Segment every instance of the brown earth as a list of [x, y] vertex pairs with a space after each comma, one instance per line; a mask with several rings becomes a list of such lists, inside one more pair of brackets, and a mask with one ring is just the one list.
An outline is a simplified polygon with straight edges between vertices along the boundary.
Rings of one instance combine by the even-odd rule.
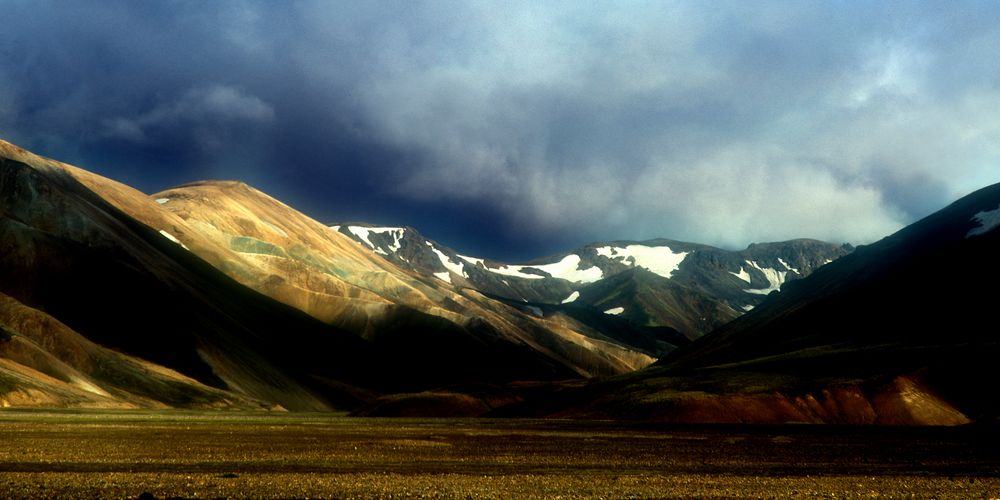
[[986, 427], [685, 426], [640, 423], [626, 424], [595, 421], [362, 419], [303, 414], [289, 415], [218, 412], [52, 412], [0, 410], [0, 496], [23, 498], [136, 498], [145, 493], [157, 498], [334, 498], [411, 497], [438, 498], [544, 498], [781, 497], [994, 497], [1000, 493], [1000, 450], [997, 429]]

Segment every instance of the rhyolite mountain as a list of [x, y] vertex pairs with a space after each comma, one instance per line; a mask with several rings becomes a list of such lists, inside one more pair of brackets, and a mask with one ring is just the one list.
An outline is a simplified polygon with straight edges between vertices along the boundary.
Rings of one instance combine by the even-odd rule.
[[[325, 226], [242, 182], [197, 182], [150, 195], [81, 169], [40, 157], [0, 140], [0, 406], [155, 408], [283, 408], [293, 410], [350, 410], [369, 415], [510, 415], [635, 418], [683, 422], [791, 422], [946, 424], [996, 420], [1000, 406], [989, 390], [1000, 380], [992, 365], [1000, 352], [989, 312], [995, 303], [1000, 229], [1000, 185], [983, 189], [877, 243], [854, 249], [804, 240], [752, 246], [738, 253], [667, 240], [597, 243], [571, 252], [515, 266], [461, 255], [431, 241], [409, 239], [410, 228], [368, 228], [366, 232]], [[697, 319], [728, 310], [735, 319], [706, 334]]]
[[[635, 336], [643, 331], [618, 318], [598, 324], [611, 335], [556, 310], [545, 315], [401, 269], [338, 233], [240, 182], [200, 182], [150, 196], [122, 184], [0, 142], [0, 319], [0, 405], [163, 407], [281, 407], [298, 410], [349, 409], [379, 396], [457, 384], [502, 384], [518, 380], [558, 380], [624, 373], [653, 363], [655, 355], [618, 338], [621, 331]], [[658, 342], [658, 353], [672, 348]]]
[[874, 244], [863, 246], [800, 280], [789, 283], [745, 315], [669, 355], [645, 370], [572, 389], [557, 390], [519, 409], [523, 414], [654, 419], [681, 422], [799, 422], [913, 424], [959, 424], [969, 422], [998, 422], [1000, 402], [994, 391], [1000, 381], [996, 363], [1000, 356], [1000, 336], [993, 313], [998, 305], [1000, 276], [1000, 188], [998, 184], [980, 190]]
[[594, 243], [572, 251], [516, 265], [465, 255], [424, 237], [411, 227], [380, 227], [356, 223], [335, 225], [331, 227], [399, 266], [448, 283], [470, 288], [510, 301], [549, 306], [564, 304], [567, 312], [587, 308], [624, 318], [636, 325], [674, 329], [688, 339], [694, 339], [728, 322], [761, 303], [767, 294], [780, 288], [784, 283], [807, 276], [816, 269], [850, 252], [853, 247], [803, 239], [782, 242], [753, 244], [741, 251], [729, 251], [709, 246], [662, 239], [643, 241], [615, 241]]

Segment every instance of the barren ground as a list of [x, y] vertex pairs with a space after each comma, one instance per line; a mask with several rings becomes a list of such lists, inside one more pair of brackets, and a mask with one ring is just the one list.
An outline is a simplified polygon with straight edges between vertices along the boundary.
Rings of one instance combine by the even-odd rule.
[[991, 427], [933, 428], [878, 428], [812, 426], [688, 426], [580, 421], [363, 419], [310, 414], [2, 410], [0, 414], [0, 498], [150, 498], [305, 498], [385, 497], [474, 498], [593, 497], [597, 498], [834, 496], [841, 497], [1000, 497], [1000, 432]]

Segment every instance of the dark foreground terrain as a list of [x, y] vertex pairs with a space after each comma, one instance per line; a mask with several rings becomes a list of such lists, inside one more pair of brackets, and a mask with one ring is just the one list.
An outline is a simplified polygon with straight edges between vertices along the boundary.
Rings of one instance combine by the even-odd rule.
[[368, 419], [299, 414], [0, 410], [0, 498], [123, 498], [318, 497], [471, 497], [476, 498], [571, 497], [630, 498], [706, 496], [993, 497], [1000, 495], [1000, 438], [992, 427], [928, 428], [897, 428], [802, 426], [670, 426], [628, 423], [526, 420], [444, 420]]

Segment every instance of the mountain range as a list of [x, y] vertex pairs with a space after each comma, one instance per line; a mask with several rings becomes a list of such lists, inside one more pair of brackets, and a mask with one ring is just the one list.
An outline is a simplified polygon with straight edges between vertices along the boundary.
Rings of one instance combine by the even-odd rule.
[[537, 307], [567, 305], [566, 310], [585, 308], [628, 319], [634, 325], [674, 329], [690, 341], [734, 319], [762, 302], [768, 293], [778, 290], [786, 282], [806, 276], [819, 267], [849, 253], [853, 247], [803, 239], [784, 242], [753, 244], [743, 251], [728, 251], [704, 245], [668, 240], [598, 242], [565, 253], [516, 264], [465, 255], [424, 237], [413, 228], [339, 224], [332, 227], [402, 268], [464, 288], [471, 288], [500, 299]]
[[502, 415], [646, 418], [671, 421], [953, 423], [996, 418], [998, 406], [977, 389], [997, 379], [986, 366], [997, 348], [984, 313], [995, 300], [990, 257], [996, 255], [1000, 186], [984, 189], [878, 243], [857, 248], [809, 240], [754, 244], [739, 252], [670, 240], [598, 242], [564, 253], [516, 264], [469, 256], [426, 238], [412, 228], [320, 223], [241, 181], [200, 181], [149, 195], [91, 172], [41, 157], [0, 140], [0, 406], [251, 408], [321, 411], [348, 410], [371, 415]]
[[[1000, 269], [994, 263], [1000, 251], [1000, 183], [969, 194], [941, 210], [873, 244], [863, 246], [801, 280], [789, 284], [752, 311], [664, 357], [650, 368], [576, 388], [554, 391], [546, 401], [536, 400], [519, 409], [526, 414], [650, 419], [683, 422], [775, 423], [792, 421], [849, 424], [955, 424], [998, 421], [1000, 402], [991, 392], [1000, 379], [993, 365], [1000, 351], [995, 321], [989, 312], [996, 306]], [[952, 270], [937, 273], [944, 265]]]

